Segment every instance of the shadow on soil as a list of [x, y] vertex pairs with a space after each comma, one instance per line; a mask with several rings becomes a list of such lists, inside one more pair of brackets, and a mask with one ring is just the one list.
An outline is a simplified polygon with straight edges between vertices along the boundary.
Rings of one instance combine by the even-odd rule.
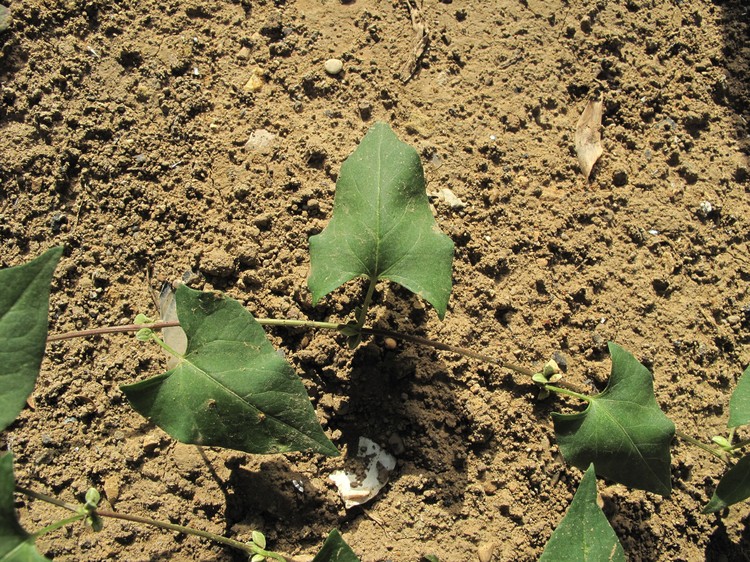
[[733, 110], [738, 144], [745, 157], [745, 165], [732, 171], [735, 181], [744, 182], [749, 180], [747, 166], [750, 162], [750, 68], [750, 50], [747, 43], [750, 38], [750, 5], [744, 0], [735, 0], [714, 2], [722, 9], [721, 19], [724, 40], [720, 53], [720, 60], [712, 62], [725, 68], [726, 80], [717, 82], [712, 93], [716, 102]]

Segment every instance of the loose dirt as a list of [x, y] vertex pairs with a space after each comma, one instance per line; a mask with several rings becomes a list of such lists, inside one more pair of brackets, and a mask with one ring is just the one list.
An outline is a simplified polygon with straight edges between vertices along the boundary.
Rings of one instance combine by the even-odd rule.
[[[601, 390], [610, 372], [606, 341], [617, 341], [653, 370], [657, 400], [679, 429], [705, 441], [725, 431], [729, 396], [750, 357], [750, 295], [748, 9], [742, 1], [424, 0], [413, 22], [407, 2], [367, 0], [234, 1], [20, 0], [10, 3], [10, 28], [0, 34], [0, 266], [17, 265], [60, 243], [66, 250], [52, 286], [51, 333], [131, 322], [137, 312], [154, 313], [150, 291], [193, 270], [193, 287], [226, 291], [258, 316], [346, 320], [362, 294], [362, 284], [351, 282], [313, 309], [306, 285], [309, 235], [321, 232], [330, 217], [338, 168], [374, 121], [385, 121], [422, 155], [430, 194], [449, 187], [465, 206], [433, 200], [438, 224], [456, 243], [453, 292], [445, 322], [429, 306], [396, 286], [380, 285], [370, 324], [419, 334], [537, 368], [556, 352], [566, 360], [570, 382]], [[327, 475], [347, 462], [308, 454], [257, 456], [207, 448], [205, 461], [194, 447], [176, 443], [129, 408], [118, 385], [158, 374], [166, 364], [159, 351], [124, 334], [50, 345], [30, 408], [1, 436], [3, 449], [13, 450], [18, 483], [77, 503], [95, 485], [115, 510], [186, 524], [248, 541], [253, 528], [264, 532], [272, 549], [301, 557], [315, 553], [331, 528], [338, 528], [363, 561], [415, 561], [430, 553], [445, 561], [476, 561], [479, 549], [502, 561], [535, 560], [569, 504], [582, 473], [559, 458], [549, 413], [577, 406], [559, 398], [539, 402], [528, 379], [468, 359], [402, 343], [393, 349], [377, 338], [349, 353], [340, 337], [320, 332], [273, 328], [268, 334], [302, 376], [326, 432], [345, 453], [364, 435], [387, 447], [399, 460], [389, 483], [370, 504], [346, 511]], [[631, 560], [740, 560], [749, 558], [747, 503], [717, 517], [700, 515], [723, 467], [708, 455], [677, 440], [673, 448], [673, 495], [668, 499], [599, 480], [604, 509]], [[46, 535], [38, 544], [43, 554], [56, 560], [240, 560], [241, 556], [216, 544], [109, 520], [100, 534], [76, 527]], [[590, 99], [603, 99], [603, 154], [586, 183], [577, 164], [573, 137], [578, 117]], [[33, 530], [63, 516], [58, 509], [17, 496], [23, 526]], [[344, 70], [332, 77], [323, 68], [327, 59], [340, 58]], [[421, 28], [429, 41], [420, 57]]]

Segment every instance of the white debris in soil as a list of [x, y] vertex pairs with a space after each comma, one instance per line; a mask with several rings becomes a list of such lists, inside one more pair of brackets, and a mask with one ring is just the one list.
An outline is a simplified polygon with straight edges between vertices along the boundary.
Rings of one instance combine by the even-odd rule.
[[448, 188], [444, 188], [439, 191], [434, 193], [428, 194], [430, 198], [435, 198], [439, 200], [444, 201], [450, 207], [455, 210], [464, 208], [467, 204], [458, 197]]
[[249, 152], [270, 153], [276, 138], [275, 134], [265, 129], [257, 129], [250, 134], [248, 140], [245, 145], [245, 150]]
[[335, 483], [347, 509], [365, 503], [374, 498], [387, 482], [391, 471], [395, 468], [396, 459], [371, 440], [365, 437], [360, 437], [358, 448], [357, 457], [366, 459], [365, 478], [361, 480], [357, 475], [342, 471], [335, 471], [328, 478]]

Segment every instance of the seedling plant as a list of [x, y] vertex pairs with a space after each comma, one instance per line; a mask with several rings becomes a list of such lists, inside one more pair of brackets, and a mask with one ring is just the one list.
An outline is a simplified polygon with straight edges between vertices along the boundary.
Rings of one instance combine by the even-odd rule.
[[[179, 286], [175, 294], [178, 321], [157, 322], [140, 314], [134, 324], [47, 336], [50, 284], [64, 248], [52, 248], [31, 262], [0, 271], [0, 431], [8, 428], [18, 416], [34, 388], [47, 342], [113, 332], [135, 331], [139, 340], [154, 342], [176, 358], [175, 366], [163, 373], [120, 387], [132, 407], [179, 442], [264, 454], [306, 450], [333, 457], [340, 454], [318, 422], [303, 383], [266, 337], [263, 326], [291, 326], [338, 331], [352, 349], [369, 336], [386, 336], [458, 354], [524, 375], [539, 388], [541, 398], [554, 394], [582, 404], [580, 412], [552, 414], [557, 443], [565, 460], [585, 472], [568, 512], [548, 542], [542, 560], [624, 560], [623, 548], [596, 502], [596, 476], [667, 497], [671, 494], [670, 445], [675, 435], [718, 458], [727, 468], [704, 511], [711, 514], [750, 497], [750, 456], [740, 453], [750, 441], [735, 441], [735, 428], [750, 424], [750, 368], [744, 372], [731, 398], [727, 434], [705, 444], [677, 430], [657, 405], [650, 372], [633, 355], [613, 342], [608, 345], [613, 367], [605, 391], [591, 395], [565, 381], [553, 360], [537, 371], [510, 364], [489, 355], [412, 335], [367, 327], [368, 310], [377, 284], [386, 281], [397, 283], [430, 303], [441, 320], [446, 314], [451, 287], [453, 242], [438, 228], [427, 198], [423, 171], [417, 151], [398, 139], [388, 125], [380, 123], [373, 126], [354, 153], [344, 162], [337, 182], [332, 219], [322, 232], [310, 238], [311, 271], [308, 282], [314, 304], [354, 278], [364, 278], [367, 286], [362, 304], [354, 310], [352, 320], [336, 322], [255, 318], [238, 302], [226, 296]], [[251, 561], [292, 559], [267, 549], [264, 535], [255, 530], [247, 543], [186, 527], [101, 509], [97, 490], [89, 490], [79, 506], [15, 485], [11, 452], [0, 455], [0, 561], [46, 560], [34, 547], [35, 538], [81, 520], [97, 531], [105, 518], [118, 518], [208, 538], [247, 553]], [[14, 493], [57, 505], [73, 514], [32, 533], [21, 528], [14, 511]], [[315, 562], [351, 562], [358, 559], [334, 529], [315, 558]], [[187, 349], [176, 350], [158, 334], [161, 329], [179, 325], [187, 337]]]

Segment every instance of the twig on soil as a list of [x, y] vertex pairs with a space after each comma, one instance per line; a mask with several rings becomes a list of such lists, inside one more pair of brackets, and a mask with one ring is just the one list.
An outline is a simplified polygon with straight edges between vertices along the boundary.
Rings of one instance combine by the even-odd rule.
[[400, 74], [400, 79], [403, 83], [407, 83], [416, 74], [421, 58], [424, 54], [429, 43], [429, 29], [420, 8], [416, 4], [416, 0], [414, 4], [410, 0], [405, 0], [410, 16], [413, 29], [415, 33], [415, 37], [412, 50], [407, 61], [402, 67]]

